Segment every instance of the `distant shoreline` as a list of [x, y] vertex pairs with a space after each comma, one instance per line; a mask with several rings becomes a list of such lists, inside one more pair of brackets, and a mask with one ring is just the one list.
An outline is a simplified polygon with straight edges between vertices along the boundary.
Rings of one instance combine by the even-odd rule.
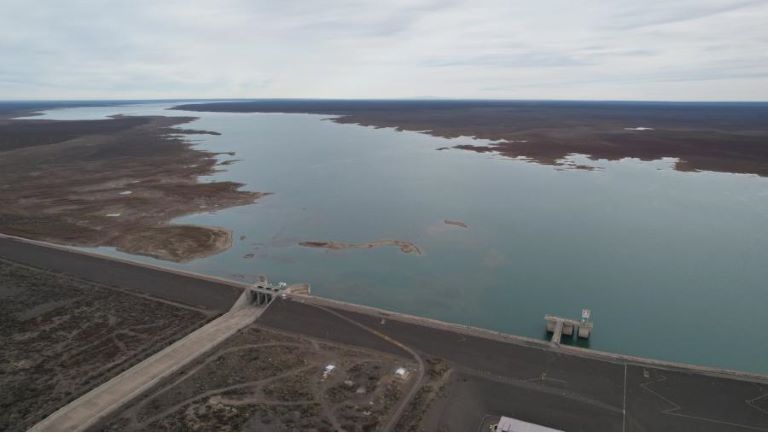
[[706, 171], [768, 175], [768, 103], [717, 103], [589, 101], [553, 101], [393, 100], [301, 100], [297, 99], [217, 102], [177, 105], [172, 109], [205, 112], [298, 113], [336, 115], [332, 122], [377, 127], [386, 127], [423, 133], [445, 138], [472, 137], [497, 142], [489, 145], [457, 144], [457, 149], [479, 152], [490, 152], [513, 158], [525, 158], [541, 164], [558, 165], [571, 154], [583, 154], [595, 159], [619, 160], [625, 158], [655, 160], [667, 157], [680, 159], [675, 168], [681, 171]]

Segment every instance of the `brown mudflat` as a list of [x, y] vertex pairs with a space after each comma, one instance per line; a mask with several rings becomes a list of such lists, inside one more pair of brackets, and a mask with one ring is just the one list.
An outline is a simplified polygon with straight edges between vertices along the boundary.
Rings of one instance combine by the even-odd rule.
[[489, 145], [457, 144], [456, 148], [470, 151], [495, 153], [513, 158], [524, 158], [543, 164], [562, 165], [565, 157], [572, 154], [583, 154], [595, 159], [616, 160], [626, 158], [652, 160], [668, 157], [680, 159], [675, 169], [689, 171], [700, 170], [768, 175], [768, 103], [669, 103], [514, 101], [427, 101], [261, 100], [220, 103], [186, 104], [176, 108], [194, 111], [311, 113], [337, 115], [335, 122], [422, 132], [446, 138], [473, 137], [495, 141]]
[[182, 130], [172, 128], [195, 119], [190, 117], [118, 116], [110, 119], [78, 121], [28, 120], [0, 119], [0, 201], [4, 204], [0, 211], [0, 232], [35, 239], [80, 246], [112, 246], [122, 251], [180, 262], [217, 253], [231, 245], [231, 232], [220, 228], [167, 224], [170, 220], [185, 215], [252, 203], [265, 194], [240, 190], [241, 185], [233, 182], [199, 183], [198, 177], [214, 173], [216, 164], [215, 154], [194, 149], [178, 135]]
[[456, 226], [464, 228], [469, 228], [467, 224], [465, 222], [458, 220], [449, 220], [445, 219], [444, 222], [445, 224], [450, 225]]
[[422, 255], [423, 251], [418, 246], [411, 242], [396, 240], [377, 240], [377, 241], [358, 243], [346, 243], [331, 241], [305, 241], [299, 242], [299, 246], [314, 248], [321, 248], [331, 250], [362, 249], [369, 249], [387, 246], [395, 246], [399, 248], [401, 252], [408, 254]]

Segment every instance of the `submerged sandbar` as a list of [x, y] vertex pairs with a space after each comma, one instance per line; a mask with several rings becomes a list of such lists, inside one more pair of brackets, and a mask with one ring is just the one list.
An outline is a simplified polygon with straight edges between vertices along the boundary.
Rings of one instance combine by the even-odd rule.
[[451, 220], [445, 219], [444, 222], [447, 225], [451, 225], [460, 227], [465, 228], [469, 228], [469, 227], [465, 222], [458, 220]]
[[377, 240], [377, 241], [358, 243], [346, 243], [330, 241], [305, 241], [299, 242], [300, 246], [312, 248], [320, 248], [330, 250], [363, 249], [369, 249], [387, 246], [395, 246], [399, 248], [401, 252], [406, 254], [423, 255], [423, 251], [415, 244], [407, 241], [393, 240]]

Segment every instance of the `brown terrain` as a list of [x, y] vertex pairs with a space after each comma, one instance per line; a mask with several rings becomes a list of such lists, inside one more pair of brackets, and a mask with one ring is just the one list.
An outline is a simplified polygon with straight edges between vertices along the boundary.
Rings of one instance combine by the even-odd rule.
[[228, 248], [232, 241], [230, 231], [221, 228], [168, 224], [170, 220], [185, 215], [252, 203], [264, 193], [240, 191], [241, 185], [233, 182], [199, 183], [198, 177], [214, 173], [216, 164], [215, 154], [195, 149], [177, 134], [212, 132], [177, 129], [172, 127], [195, 120], [189, 117], [116, 116], [105, 120], [69, 121], [0, 119], [0, 200], [4, 205], [0, 212], [0, 232], [34, 239], [79, 246], [111, 246], [126, 252], [181, 262], [214, 254]]
[[349, 347], [291, 334], [284, 334], [256, 325], [252, 325], [198, 359], [183, 370], [163, 381], [95, 427], [112, 431], [372, 431], [381, 428], [390, 418], [396, 405], [413, 381], [413, 374], [403, 379], [396, 377], [395, 370], [402, 367], [413, 373], [415, 368], [412, 360], [373, 350]]
[[345, 243], [330, 241], [305, 241], [299, 242], [300, 246], [312, 248], [320, 248], [330, 250], [363, 249], [369, 249], [387, 246], [395, 246], [399, 248], [401, 252], [408, 254], [423, 255], [423, 251], [415, 244], [407, 241], [393, 240], [379, 240], [375, 241], [362, 243]]
[[421, 132], [447, 138], [472, 137], [494, 141], [488, 145], [458, 144], [455, 148], [479, 152], [491, 152], [514, 158], [523, 158], [543, 164], [564, 165], [563, 159], [572, 154], [583, 154], [595, 159], [616, 160], [626, 158], [654, 160], [666, 157], [679, 158], [676, 169], [687, 171], [712, 171], [768, 175], [768, 104], [754, 103], [709, 103], [703, 104], [683, 103], [579, 102], [533, 101], [446, 101], [256, 100], [216, 103], [186, 104], [175, 108], [193, 111], [309, 113], [336, 115], [334, 122]]
[[23, 431], [70, 401], [205, 323], [210, 317], [209, 313], [152, 298], [140, 296], [70, 276], [48, 272], [0, 259], [0, 345], [2, 349], [0, 364], [0, 430]]

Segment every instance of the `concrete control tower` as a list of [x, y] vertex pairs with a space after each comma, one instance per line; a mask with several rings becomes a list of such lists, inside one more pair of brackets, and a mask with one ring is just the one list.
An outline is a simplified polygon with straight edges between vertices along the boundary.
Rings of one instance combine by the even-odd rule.
[[591, 309], [582, 309], [581, 319], [577, 320], [551, 315], [545, 315], [546, 327], [547, 332], [552, 333], [552, 337], [551, 342], [559, 345], [562, 335], [573, 336], [575, 331], [578, 338], [589, 338], [591, 334], [594, 325], [591, 319]]

